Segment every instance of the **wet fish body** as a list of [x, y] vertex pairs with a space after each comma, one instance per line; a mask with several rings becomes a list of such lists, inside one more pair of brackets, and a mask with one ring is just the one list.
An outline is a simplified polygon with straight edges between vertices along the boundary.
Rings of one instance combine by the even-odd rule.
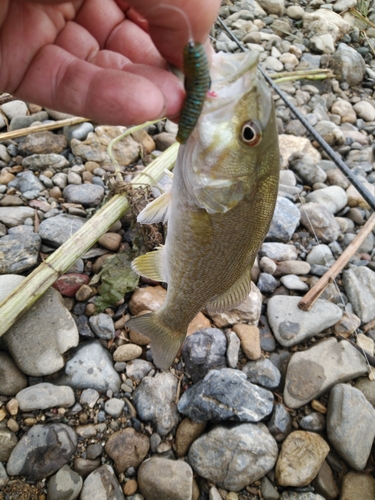
[[160, 310], [129, 320], [127, 326], [150, 337], [154, 363], [161, 369], [169, 369], [185, 338], [188, 325], [200, 310], [206, 307], [209, 312], [229, 310], [243, 302], [249, 294], [251, 283], [250, 272], [259, 248], [268, 230], [276, 202], [279, 172], [279, 154], [275, 116], [271, 93], [257, 67], [257, 56], [250, 54], [218, 54], [214, 57], [211, 75], [212, 86], [205, 102], [201, 116], [187, 143], [180, 148], [175, 168], [172, 190], [152, 202], [139, 216], [139, 222], [150, 223], [168, 220], [168, 232], [165, 246], [138, 258], [133, 263], [133, 267], [139, 274], [168, 283], [167, 298]]

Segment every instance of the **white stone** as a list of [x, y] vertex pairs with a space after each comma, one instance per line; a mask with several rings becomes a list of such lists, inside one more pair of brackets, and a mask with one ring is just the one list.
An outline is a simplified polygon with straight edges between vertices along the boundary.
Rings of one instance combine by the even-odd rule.
[[338, 98], [331, 106], [331, 112], [340, 116], [342, 123], [355, 123], [357, 118], [356, 112], [355, 112], [351, 103], [343, 99]]
[[284, 0], [259, 0], [258, 2], [261, 7], [269, 14], [276, 14], [277, 16], [281, 16], [283, 15], [284, 7]]
[[352, 106], [359, 117], [366, 121], [374, 121], [375, 119], [375, 108], [369, 102], [365, 101], [361, 101], [357, 103]]
[[365, 351], [372, 356], [374, 355], [374, 340], [362, 333], [359, 333], [357, 336], [356, 342], [359, 347], [360, 347]]
[[277, 72], [282, 71], [284, 67], [282, 63], [279, 60], [272, 56], [268, 56], [270, 57], [267, 57], [264, 64], [267, 69], [272, 70]]
[[303, 28], [313, 34], [320, 34], [324, 35], [328, 33], [332, 35], [333, 39], [336, 41], [340, 40], [343, 36], [349, 32], [351, 28], [350, 24], [344, 20], [341, 16], [327, 9], [319, 9], [312, 13], [305, 13], [303, 17]]
[[313, 52], [323, 53], [326, 54], [330, 54], [334, 53], [335, 49], [335, 45], [334, 40], [331, 34], [328, 33], [326, 34], [313, 35], [310, 39], [311, 48]]
[[0, 108], [5, 115], [6, 115], [9, 120], [17, 116], [26, 116], [28, 113], [28, 108], [26, 104], [22, 101], [18, 100], [15, 100], [4, 104], [0, 106]]
[[285, 170], [288, 166], [288, 159], [293, 153], [300, 152], [307, 153], [311, 155], [314, 159], [317, 162], [321, 160], [321, 156], [318, 150], [313, 147], [309, 139], [301, 137], [298, 137], [286, 134], [279, 134], [279, 145], [281, 157], [281, 168]]
[[347, 205], [348, 199], [347, 195], [344, 189], [338, 186], [329, 186], [329, 187], [310, 192], [305, 198], [310, 202], [317, 203], [324, 206], [333, 214], [335, 214], [341, 210]]
[[2, 144], [0, 144], [0, 160], [1, 160], [7, 163], [11, 161], [11, 157], [8, 152], [6, 146]]

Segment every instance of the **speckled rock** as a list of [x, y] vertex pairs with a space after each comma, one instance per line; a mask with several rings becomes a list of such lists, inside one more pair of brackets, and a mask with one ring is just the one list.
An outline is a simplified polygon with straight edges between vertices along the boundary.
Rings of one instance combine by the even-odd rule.
[[317, 434], [304, 431], [295, 431], [290, 434], [283, 443], [280, 454], [277, 461], [275, 473], [278, 484], [285, 486], [303, 487], [309, 484], [317, 474], [323, 462], [329, 451], [329, 445]]
[[373, 500], [375, 497], [375, 479], [371, 475], [365, 474], [360, 474], [350, 471], [352, 472], [347, 473], [343, 479], [342, 486], [341, 495], [340, 500]]
[[276, 461], [278, 452], [276, 442], [270, 434], [264, 424], [239, 424], [231, 426], [224, 426], [218, 425], [195, 441], [189, 449], [189, 461], [195, 472], [218, 486], [231, 491], [238, 491], [262, 477], [273, 468]]
[[146, 435], [140, 433], [131, 428], [128, 428], [117, 431], [108, 438], [105, 447], [106, 452], [114, 462], [114, 466], [117, 473], [123, 472], [130, 467], [134, 467], [137, 468], [142, 462], [146, 456], [149, 450], [150, 442]]
[[226, 358], [227, 340], [223, 332], [216, 328], [206, 328], [198, 331], [187, 337], [182, 349], [182, 356], [185, 363], [185, 371], [194, 383], [204, 378], [208, 371], [214, 369], [220, 369], [226, 366]]
[[48, 383], [39, 383], [21, 390], [16, 396], [20, 410], [25, 412], [56, 407], [63, 407], [67, 408], [72, 406], [75, 402], [75, 398], [73, 390], [67, 386], [58, 386]]
[[271, 418], [267, 425], [270, 432], [277, 441], [283, 441], [290, 433], [292, 429], [291, 417], [283, 404], [275, 404], [273, 413]]
[[139, 386], [133, 398], [134, 404], [140, 417], [143, 421], [150, 422], [155, 426], [156, 432], [162, 436], [167, 435], [177, 424], [179, 419], [175, 401], [177, 388], [177, 379], [169, 372], [159, 373], [153, 377], [145, 377]]
[[242, 370], [246, 375], [249, 381], [255, 384], [257, 384], [270, 389], [277, 387], [280, 383], [281, 375], [278, 369], [269, 359], [265, 358], [258, 359], [260, 360], [247, 362]]
[[63, 214], [48, 218], [41, 222], [38, 233], [46, 244], [56, 248], [60, 246], [83, 226], [86, 221], [80, 217]]
[[120, 486], [112, 468], [108, 465], [102, 465], [102, 466], [93, 471], [85, 480], [81, 493], [80, 500], [125, 500]]
[[137, 478], [140, 491], [146, 500], [192, 500], [193, 476], [193, 472], [190, 465], [182, 461], [175, 461], [157, 457], [152, 457], [142, 463], [139, 469]]

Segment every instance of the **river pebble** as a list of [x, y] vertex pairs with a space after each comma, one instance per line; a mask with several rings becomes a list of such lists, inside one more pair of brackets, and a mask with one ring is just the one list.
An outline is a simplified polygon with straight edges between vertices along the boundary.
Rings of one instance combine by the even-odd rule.
[[275, 404], [273, 412], [270, 420], [267, 425], [268, 428], [273, 437], [279, 442], [284, 440], [290, 433], [292, 429], [292, 421], [290, 416], [284, 405], [280, 404]]
[[280, 382], [281, 375], [279, 371], [275, 365], [267, 358], [263, 358], [256, 361], [251, 361], [247, 363], [242, 369], [245, 374], [250, 382], [260, 385], [268, 389], [276, 388]]
[[47, 492], [49, 500], [74, 500], [78, 498], [81, 492], [82, 487], [83, 483], [82, 478], [76, 472], [72, 471], [68, 465], [64, 465], [56, 474], [49, 479], [47, 487]]
[[257, 422], [272, 412], [273, 396], [270, 391], [263, 389], [252, 383], [248, 382], [245, 374], [229, 368], [224, 368], [220, 370], [212, 370], [206, 375], [204, 379], [195, 384], [184, 393], [178, 404], [178, 411], [188, 416], [193, 420], [197, 422], [201, 422], [209, 420], [230, 420], [246, 422]]
[[116, 472], [120, 473], [125, 471], [130, 467], [138, 467], [142, 462], [148, 453], [150, 446], [150, 442], [147, 436], [136, 431], [132, 428], [125, 428], [127, 429], [119, 430], [110, 436], [106, 443], [105, 449], [107, 454], [112, 458]]
[[73, 390], [67, 386], [58, 386], [48, 383], [40, 383], [24, 389], [17, 393], [16, 397], [20, 410], [25, 412], [37, 410], [42, 410], [47, 408], [60, 407], [71, 407], [75, 402], [75, 398]]
[[262, 477], [274, 466], [277, 456], [277, 443], [269, 433], [264, 424], [238, 424], [230, 427], [218, 425], [195, 441], [189, 449], [189, 462], [196, 473], [222, 488], [232, 491], [238, 491]]
[[329, 440], [338, 452], [352, 468], [359, 471], [364, 469], [370, 454], [375, 435], [375, 411], [371, 404], [367, 401], [362, 392], [346, 384], [338, 384], [332, 390], [330, 394], [327, 417], [327, 433]]
[[120, 486], [112, 468], [108, 465], [103, 465], [95, 470], [85, 479], [81, 493], [80, 500], [125, 500]]

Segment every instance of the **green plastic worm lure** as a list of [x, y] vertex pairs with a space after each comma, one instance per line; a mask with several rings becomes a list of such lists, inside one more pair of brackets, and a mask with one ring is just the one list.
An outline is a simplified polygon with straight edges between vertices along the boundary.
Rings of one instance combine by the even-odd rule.
[[184, 63], [185, 85], [186, 95], [182, 109], [179, 123], [179, 127], [177, 137], [177, 141], [183, 144], [186, 142], [198, 121], [207, 93], [210, 88], [209, 66], [205, 50], [202, 44], [191, 41], [185, 46], [183, 56]]

